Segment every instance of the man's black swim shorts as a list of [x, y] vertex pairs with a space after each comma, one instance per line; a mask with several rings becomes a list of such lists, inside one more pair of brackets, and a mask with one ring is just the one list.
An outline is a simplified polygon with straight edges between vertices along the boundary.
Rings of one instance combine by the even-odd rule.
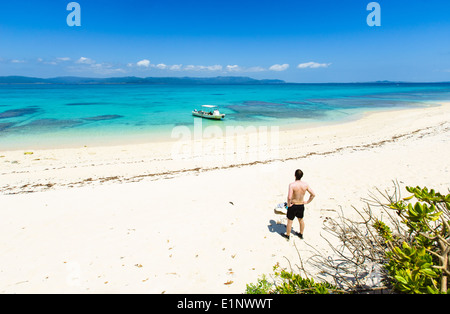
[[303, 218], [304, 216], [304, 210], [305, 208], [303, 204], [299, 205], [292, 205], [292, 206], [288, 208], [287, 213], [287, 215], [286, 215], [289, 220], [294, 220], [295, 217], [299, 218]]

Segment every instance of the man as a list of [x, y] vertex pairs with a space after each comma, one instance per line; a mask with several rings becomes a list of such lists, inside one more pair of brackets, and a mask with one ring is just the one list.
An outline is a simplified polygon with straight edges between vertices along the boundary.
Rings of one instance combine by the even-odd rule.
[[[304, 215], [305, 204], [309, 204], [313, 200], [316, 195], [306, 182], [300, 181], [303, 176], [303, 172], [298, 168], [295, 172], [295, 182], [289, 184], [289, 190], [288, 194], [287, 203], [288, 210], [286, 215], [288, 220], [286, 228], [286, 232], [283, 236], [289, 240], [292, 226], [294, 218], [297, 217], [299, 222], [300, 228], [300, 233], [298, 234], [301, 239], [303, 239], [304, 225], [303, 219]], [[304, 198], [307, 190], [310, 195], [308, 201], [304, 202]]]

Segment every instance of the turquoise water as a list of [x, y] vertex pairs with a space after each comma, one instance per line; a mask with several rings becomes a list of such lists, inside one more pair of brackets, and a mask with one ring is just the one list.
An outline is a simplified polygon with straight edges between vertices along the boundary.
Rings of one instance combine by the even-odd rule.
[[204, 104], [219, 105], [226, 117], [225, 121], [213, 121], [203, 120], [204, 125], [214, 124], [224, 127], [231, 125], [274, 125], [283, 126], [334, 122], [350, 118], [356, 114], [374, 110], [384, 110], [420, 106], [431, 101], [450, 101], [450, 84], [286, 84], [282, 85], [89, 85], [0, 85], [0, 150], [18, 148], [91, 145], [89, 144], [128, 142], [138, 138], [143, 141], [150, 141], [170, 138], [172, 130], [177, 125], [193, 126], [195, 118], [190, 114], [192, 110]]

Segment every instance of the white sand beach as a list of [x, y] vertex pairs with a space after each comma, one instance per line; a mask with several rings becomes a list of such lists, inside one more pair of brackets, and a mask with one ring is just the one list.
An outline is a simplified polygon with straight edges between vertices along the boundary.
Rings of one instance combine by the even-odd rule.
[[[355, 214], [352, 206], [363, 206], [362, 199], [377, 187], [383, 190], [392, 186], [392, 180], [397, 180], [402, 185], [425, 186], [446, 193], [450, 185], [450, 103], [441, 103], [437, 106], [372, 113], [353, 121], [330, 125], [268, 132], [277, 137], [276, 143], [262, 141], [255, 147], [234, 145], [233, 138], [227, 137], [204, 140], [209, 144], [201, 151], [194, 148], [200, 141], [188, 141], [181, 146], [179, 141], [99, 147], [88, 147], [35, 150], [0, 151], [0, 293], [243, 293], [248, 283], [255, 282], [260, 275], [272, 273], [272, 267], [277, 263], [283, 266], [298, 263], [297, 249], [306, 258], [313, 247], [325, 254], [329, 254], [326, 242], [321, 237], [324, 219], [335, 216], [341, 210], [350, 217]], [[273, 212], [274, 206], [286, 200], [288, 184], [294, 180], [294, 172], [298, 167], [305, 173], [303, 180], [309, 183], [318, 196], [306, 208], [304, 241], [296, 238], [288, 242], [278, 234], [285, 231], [286, 218]], [[174, 155], [174, 145], [187, 153]], [[252, 147], [263, 154], [251, 154]], [[298, 231], [298, 223], [294, 221], [294, 230]]]

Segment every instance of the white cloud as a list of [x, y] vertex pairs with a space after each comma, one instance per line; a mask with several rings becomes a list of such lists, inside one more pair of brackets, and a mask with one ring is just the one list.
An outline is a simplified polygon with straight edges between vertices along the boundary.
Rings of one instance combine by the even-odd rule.
[[285, 64], [279, 65], [281, 64], [274, 64], [276, 65], [272, 65], [269, 69], [269, 70], [274, 71], [284, 71], [289, 68], [289, 64]]
[[258, 66], [250, 67], [249, 68], [238, 66], [240, 65], [228, 65], [224, 68], [228, 72], [259, 72], [266, 71], [266, 69], [262, 67]]
[[248, 68], [244, 71], [249, 72], [261, 72], [266, 71], [266, 69], [262, 67], [258, 66], [255, 66], [253, 67]]
[[178, 71], [182, 70], [182, 64], [175, 64], [177, 65], [173, 65], [168, 68], [173, 71]]
[[156, 68], [161, 69], [163, 70], [168, 68], [169, 67], [165, 64], [161, 63], [157, 65], [156, 64]]
[[188, 65], [183, 69], [186, 71], [220, 71], [224, 68], [220, 65], [205, 66], [199, 65]]
[[297, 68], [301, 69], [310, 68], [326, 68], [330, 66], [332, 64], [330, 63], [322, 63], [312, 62], [308, 62], [306, 63], [302, 63], [297, 66]]
[[120, 73], [124, 73], [127, 72], [123, 69], [112, 64], [106, 63], [95, 63], [90, 66], [91, 68], [95, 73], [107, 75], [108, 74]]
[[11, 63], [25, 63], [25, 61], [23, 60], [13, 59], [15, 60], [11, 60]]
[[214, 71], [220, 71], [224, 68], [220, 65], [214, 65], [212, 66], [207, 66], [207, 70]]
[[81, 64], [94, 64], [95, 62], [95, 61], [89, 58], [83, 57], [79, 57], [81, 58], [77, 60], [76, 63]]
[[[69, 63], [67, 69], [73, 72], [84, 73], [93, 73], [103, 75], [109, 75], [119, 73], [126, 73], [126, 71], [119, 66], [121, 65], [116, 65], [108, 63], [99, 63], [92, 59], [85, 57], [81, 57], [73, 63]], [[61, 64], [61, 62], [71, 61], [71, 58], [57, 58], [57, 62], [51, 63], [55, 65], [57, 64]]]
[[68, 69], [73, 72], [84, 73], [93, 73], [103, 75], [108, 75], [120, 73], [125, 73], [127, 72], [123, 69], [114, 65], [106, 63], [91, 63], [93, 64], [89, 64], [80, 66], [69, 66]]
[[189, 65], [185, 67], [184, 70], [188, 70], [186, 71], [193, 70], [199, 70], [199, 66]]
[[237, 65], [227, 65], [226, 68], [227, 71], [230, 72], [241, 72], [242, 70], [242, 68]]
[[150, 65], [150, 61], [146, 59], [145, 59], [143, 60], [142, 60], [138, 62], [137, 61], [137, 66], [142, 67], [146, 67], [147, 69]]
[[[180, 71], [203, 72], [221, 72], [219, 71], [235, 73], [244, 72], [261, 72], [269, 70], [260, 66], [247, 67], [243, 67], [238, 65], [229, 65], [223, 66], [218, 64], [205, 66], [206, 65], [188, 65], [184, 66], [181, 64], [172, 64], [172, 65], [163, 63], [155, 64], [151, 64], [150, 60], [145, 59], [135, 63], [127, 63], [125, 67], [131, 68], [135, 67], [152, 68], [169, 71]], [[288, 64], [278, 65], [280, 64], [275, 64], [269, 69], [275, 71], [283, 71], [290, 67]]]

